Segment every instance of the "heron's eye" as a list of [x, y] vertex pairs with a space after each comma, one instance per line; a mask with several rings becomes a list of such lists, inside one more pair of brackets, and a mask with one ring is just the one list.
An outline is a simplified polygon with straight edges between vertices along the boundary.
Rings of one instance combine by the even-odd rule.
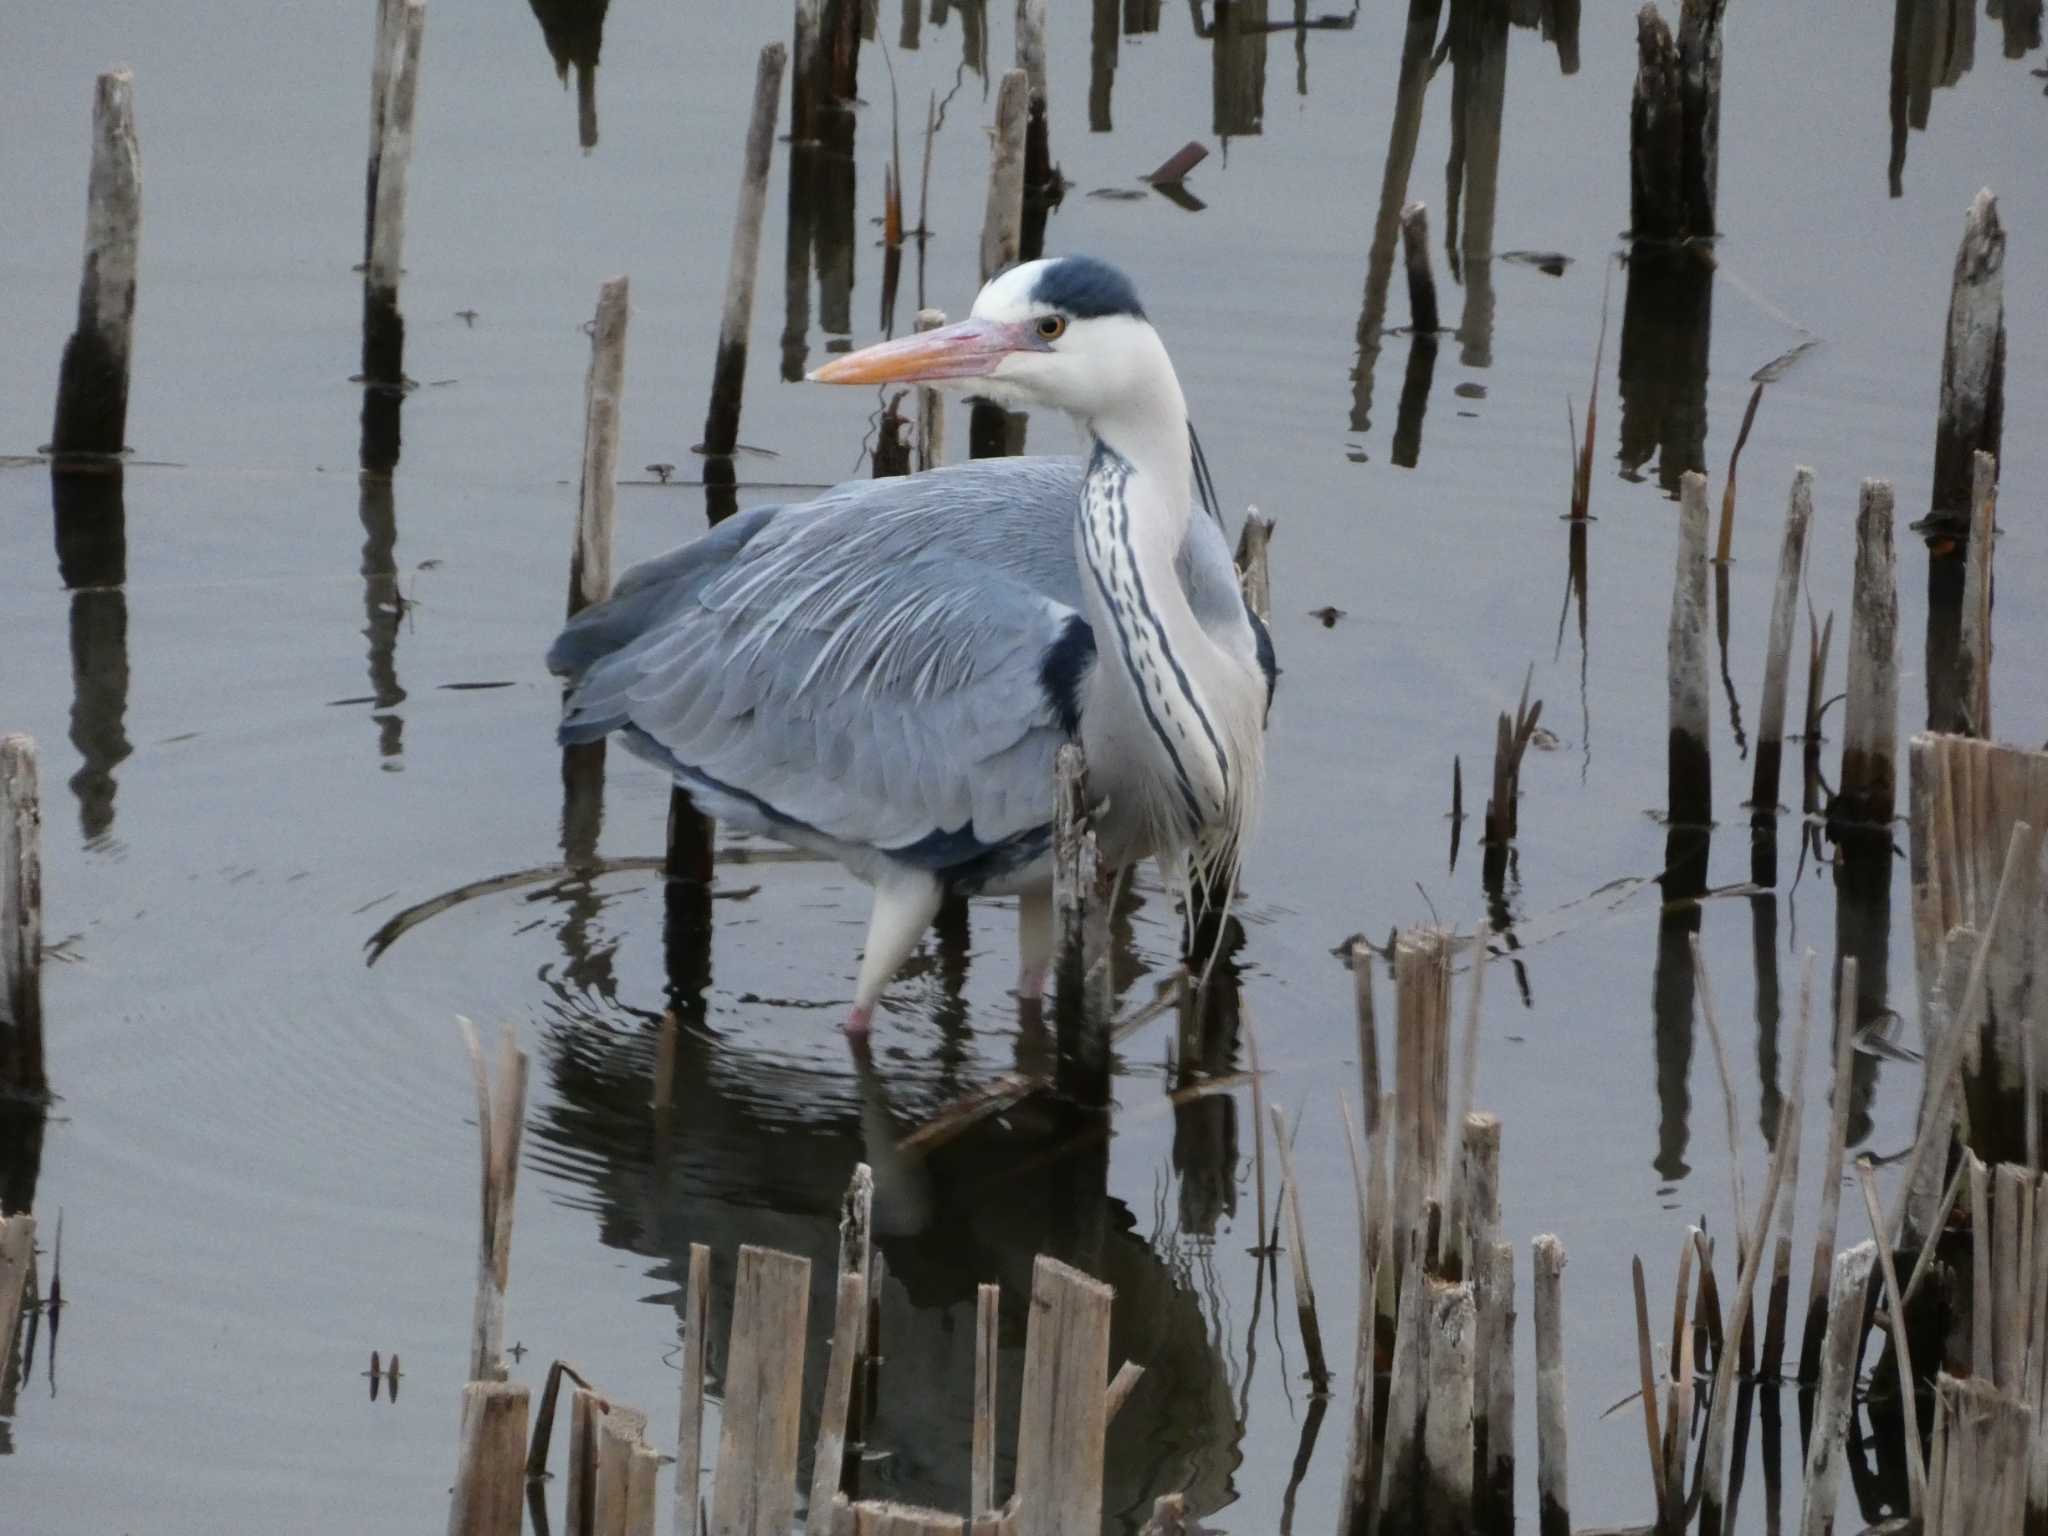
[[1041, 317], [1036, 324], [1037, 334], [1043, 339], [1049, 341], [1058, 339], [1067, 328], [1067, 320], [1062, 316], [1054, 314]]

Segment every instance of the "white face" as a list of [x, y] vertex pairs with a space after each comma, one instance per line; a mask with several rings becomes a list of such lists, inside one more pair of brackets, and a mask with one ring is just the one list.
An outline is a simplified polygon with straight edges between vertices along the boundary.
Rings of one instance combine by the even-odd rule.
[[946, 381], [968, 393], [982, 395], [1005, 404], [1044, 405], [1085, 419], [1111, 411], [1148, 377], [1162, 348], [1155, 332], [1145, 320], [1121, 314], [1080, 319], [1032, 297], [1040, 278], [1052, 260], [1027, 262], [997, 275], [979, 292], [970, 316], [973, 320], [1004, 328], [1011, 335], [1011, 348], [986, 376]]

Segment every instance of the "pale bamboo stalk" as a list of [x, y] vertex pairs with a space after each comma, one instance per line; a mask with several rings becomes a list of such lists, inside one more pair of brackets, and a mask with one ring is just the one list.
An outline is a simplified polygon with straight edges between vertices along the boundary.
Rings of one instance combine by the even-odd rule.
[[788, 1536], [794, 1522], [795, 1484], [810, 1266], [806, 1259], [748, 1245], [740, 1248], [718, 1459], [714, 1471], [711, 1536]]
[[141, 208], [141, 165], [134, 111], [134, 76], [127, 68], [102, 73], [96, 80], [83, 264], [75, 329], [62, 354], [51, 441], [52, 453], [119, 454], [124, 447], [137, 286]]
[[1886, 1290], [1891, 1334], [1895, 1351], [1908, 1474], [1909, 1512], [1914, 1518], [1922, 1517], [1926, 1498], [1926, 1473], [1921, 1458], [1916, 1389], [1906, 1324], [1906, 1300], [1898, 1282], [1891, 1245], [1885, 1240], [1871, 1163], [1866, 1156], [1858, 1159], [1857, 1174]]
[[403, 267], [403, 247], [410, 160], [413, 144], [418, 78], [426, 12], [425, 0], [405, 0], [394, 20], [392, 71], [385, 96], [370, 247], [365, 283], [365, 318], [362, 373], [366, 381], [394, 385], [402, 384], [403, 327], [398, 317], [398, 294]]
[[1306, 1246], [1305, 1229], [1301, 1214], [1299, 1192], [1283, 1108], [1274, 1104], [1270, 1108], [1277, 1150], [1281, 1159], [1291, 1278], [1310, 1379], [1316, 1393], [1327, 1391], [1329, 1372], [1324, 1352]]
[[998, 1330], [1000, 1291], [997, 1285], [983, 1284], [977, 1287], [977, 1321], [975, 1355], [974, 1402], [972, 1425], [970, 1514], [978, 1516], [996, 1507], [995, 1478], [996, 1401], [998, 1390]]
[[1893, 542], [1894, 500], [1891, 482], [1868, 478], [1861, 485], [1857, 526], [1857, 548], [1848, 651], [1842, 762], [1836, 801], [1848, 819], [1875, 827], [1890, 823], [1895, 809], [1898, 698], [1896, 569]]
[[1708, 510], [1705, 477], [1689, 470], [1682, 478], [1679, 536], [1667, 642], [1669, 763], [1667, 800], [1670, 817], [1676, 822], [1698, 824], [1711, 820], [1710, 760], [1708, 752], [1710, 697], [1708, 652], [1707, 539]]
[[1105, 1425], [1113, 1422], [1145, 1374], [1145, 1368], [1133, 1361], [1127, 1360], [1121, 1364], [1105, 1391]]
[[1972, 1280], [1971, 1373], [1995, 1383], [1993, 1289], [1993, 1247], [1989, 1212], [1988, 1169], [1973, 1153], [1966, 1152], [1972, 1224]]
[[[1460, 1176], [1463, 1172], [1461, 1157], [1476, 1081], [1478, 1046], [1490, 929], [1481, 927], [1472, 944], [1472, 982], [1469, 992], [1455, 1097], [1445, 1118], [1438, 1193], [1445, 1214], [1445, 1245], [1457, 1247], [1464, 1262], [1470, 1263], [1463, 1247], [1466, 1193]], [[1498, 1219], [1497, 1139], [1496, 1135], [1494, 1186], [1494, 1220]]]
[[403, 0], [375, 0], [376, 8], [372, 63], [371, 104], [366, 165], [363, 262], [366, 270], [371, 256], [374, 238], [379, 162], [383, 145], [384, 126], [397, 28]]
[[848, 1417], [854, 1384], [855, 1366], [865, 1321], [867, 1302], [864, 1277], [857, 1271], [842, 1274], [839, 1279], [831, 1346], [815, 1449], [805, 1530], [808, 1536], [830, 1536], [831, 1499], [842, 1483]]
[[1515, 1272], [1513, 1243], [1496, 1239], [1485, 1261], [1484, 1280], [1487, 1307], [1480, 1319], [1480, 1339], [1485, 1367], [1475, 1389], [1483, 1393], [1486, 1432], [1484, 1460], [1479, 1469], [1481, 1507], [1484, 1513], [1483, 1529], [1507, 1536], [1514, 1530], [1515, 1454]]
[[752, 110], [744, 148], [740, 197], [732, 235], [718, 346], [704, 432], [704, 450], [711, 455], [730, 455], [736, 447], [755, 294], [761, 232], [774, 140], [775, 121], [788, 49], [778, 41], [764, 46], [759, 55]]
[[10, 1217], [0, 1216], [0, 1399], [6, 1399], [12, 1388], [7, 1378], [15, 1347], [16, 1336], [35, 1274], [35, 1246], [36, 1218], [27, 1211]]
[[592, 1536], [626, 1536], [634, 1494], [633, 1460], [635, 1448], [643, 1441], [647, 1422], [644, 1411], [615, 1403], [606, 1407], [596, 1422], [596, 1466], [594, 1488]]
[[528, 1074], [528, 1057], [518, 1047], [516, 1030], [508, 1023], [502, 1034], [495, 1082], [487, 1072], [474, 1025], [464, 1017], [457, 1021], [469, 1054], [476, 1093], [482, 1154], [478, 1275], [471, 1333], [470, 1380], [505, 1380], [505, 1370], [501, 1359], [504, 1299], [509, 1279], [509, 1260]]
[[1042, 1254], [1035, 1262], [1019, 1421], [1017, 1480], [1018, 1507], [1017, 1536], [1061, 1536], [1100, 1530], [1103, 1506], [1105, 1398], [1101, 1384], [1107, 1375], [1112, 1289]]
[[1562, 1275], [1568, 1259], [1561, 1239], [1548, 1233], [1532, 1240], [1538, 1466], [1539, 1536], [1571, 1536], [1568, 1466], [1568, 1413], [1562, 1335]]
[[1362, 1316], [1370, 1304], [1373, 1257], [1372, 1229], [1368, 1195], [1368, 1173], [1354, 1118], [1345, 1092], [1340, 1086], [1335, 1094], [1339, 1107], [1353, 1179], [1358, 1229], [1359, 1305]]
[[448, 1536], [519, 1536], [524, 1514], [524, 1463], [530, 1391], [525, 1383], [473, 1381], [463, 1386], [457, 1472], [448, 1522]]
[[1856, 1371], [1856, 1357], [1862, 1334], [1864, 1305], [1877, 1246], [1872, 1241], [1844, 1251], [1836, 1260], [1831, 1281], [1829, 1311], [1812, 1435], [1807, 1452], [1805, 1494], [1801, 1526], [1802, 1536], [1829, 1536], [1833, 1529]]
[[585, 428], [575, 540], [571, 558], [568, 609], [570, 616], [611, 596], [615, 531], [615, 496], [628, 312], [629, 280], [621, 275], [601, 284], [592, 331], [592, 353], [586, 380]]
[[1411, 1518], [1421, 1487], [1421, 1451], [1427, 1402], [1425, 1377], [1428, 1367], [1428, 1323], [1424, 1294], [1426, 1287], [1422, 1254], [1425, 1237], [1420, 1228], [1411, 1228], [1403, 1239], [1405, 1258], [1400, 1289], [1383, 1450], [1378, 1483], [1378, 1509], [1381, 1525]]
[[1475, 1304], [1470, 1283], [1447, 1284], [1411, 1276], [1416, 1289], [1428, 1288], [1429, 1320], [1427, 1410], [1423, 1433], [1423, 1460], [1427, 1499], [1422, 1527], [1427, 1536], [1469, 1536], [1473, 1529], [1473, 1451]]
[[630, 1448], [627, 1470], [627, 1482], [624, 1515], [621, 1536], [655, 1536], [662, 1455], [643, 1439], [637, 1439]]
[[1012, 70], [1003, 76], [997, 98], [989, 186], [980, 249], [981, 276], [984, 282], [1015, 262], [1020, 254], [1026, 134], [1028, 114], [1028, 80], [1024, 70]]
[[1801, 1141], [1803, 1132], [1804, 1082], [1811, 1030], [1815, 956], [1809, 949], [1802, 965], [1800, 1006], [1791, 1067], [1791, 1081], [1802, 1086], [1799, 1095], [1789, 1098], [1776, 1130], [1778, 1139], [1789, 1143], [1789, 1152], [1779, 1200], [1779, 1235], [1773, 1255], [1773, 1271], [1763, 1343], [1757, 1358], [1757, 1373], [1766, 1378], [1780, 1373], [1789, 1297], [1789, 1283]]
[[1376, 1276], [1369, 1270], [1363, 1281], [1355, 1336], [1350, 1429], [1340, 1501], [1338, 1536], [1371, 1536], [1377, 1525], [1379, 1513], [1377, 1499], [1378, 1463], [1374, 1455], [1376, 1391]]
[[2005, 351], [2003, 280], [2006, 240], [1994, 195], [1986, 188], [1974, 197], [1957, 250], [1945, 333], [1935, 452], [1933, 512], [1959, 530], [1969, 525], [1963, 498], [1971, 494], [1973, 453], [1982, 450], [1997, 456], [2001, 448]]
[[1795, 633], [1808, 530], [1812, 518], [1814, 471], [1804, 465], [1796, 468], [1786, 519], [1768, 635], [1764, 684], [1758, 727], [1755, 768], [1751, 800], [1758, 813], [1774, 812], [1778, 804], [1791, 647]]
[[[917, 389], [918, 409], [916, 436], [918, 470], [929, 470], [942, 466], [945, 461], [945, 430], [944, 399], [938, 388], [926, 385]], [[947, 323], [945, 311], [934, 308], [918, 310], [915, 321], [916, 330], [921, 332], [940, 328]]]
[[1993, 1252], [1995, 1299], [1995, 1378], [2000, 1390], [2016, 1397], [2024, 1396], [2023, 1371], [2027, 1331], [2025, 1305], [2029, 1287], [2027, 1256], [2021, 1241], [2024, 1203], [2030, 1180], [2019, 1166], [2001, 1162], [1993, 1172]]
[[1800, 1367], [1801, 1379], [1811, 1379], [1818, 1365], [1820, 1341], [1824, 1327], [1828, 1278], [1832, 1267], [1839, 1217], [1840, 1192], [1846, 1149], [1857, 1016], [1858, 960], [1847, 956], [1841, 962], [1832, 1087], [1829, 1145], [1820, 1191], [1821, 1201], [1816, 1233]]
[[1658, 1526], [1663, 1529], [1670, 1524], [1669, 1487], [1665, 1464], [1665, 1447], [1661, 1430], [1644, 1271], [1639, 1255], [1632, 1260], [1639, 1379], [1638, 1396], [1642, 1411]]
[[685, 1300], [677, 1456], [674, 1489], [673, 1524], [674, 1536], [697, 1536], [700, 1525], [703, 1409], [710, 1314], [710, 1249], [703, 1243], [690, 1244]]

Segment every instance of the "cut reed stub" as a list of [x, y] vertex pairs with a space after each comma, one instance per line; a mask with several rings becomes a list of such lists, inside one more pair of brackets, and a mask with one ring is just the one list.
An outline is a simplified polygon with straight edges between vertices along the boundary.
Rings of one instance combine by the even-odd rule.
[[31, 1099], [46, 1095], [41, 967], [42, 959], [41, 820], [37, 746], [27, 734], [0, 735], [0, 1090]]
[[1828, 809], [1829, 827], [1848, 855], [1890, 858], [1889, 826], [1895, 811], [1898, 689], [1896, 568], [1893, 543], [1894, 499], [1890, 481], [1869, 478], [1860, 491], [1841, 768], [1837, 792]]
[[141, 215], [141, 167], [134, 113], [134, 79], [131, 70], [119, 69], [99, 75], [95, 88], [84, 257], [76, 328], [62, 356], [51, 443], [54, 455], [120, 454], [125, 444]]
[[1930, 515], [1919, 527], [1931, 535], [1969, 537], [1973, 507], [1973, 455], [1980, 451], [1997, 457], [2001, 451], [2006, 340], [2003, 301], [2003, 267], [2007, 244], [1994, 195], [1986, 188], [1977, 194], [1968, 211], [1956, 258], [1944, 342]]

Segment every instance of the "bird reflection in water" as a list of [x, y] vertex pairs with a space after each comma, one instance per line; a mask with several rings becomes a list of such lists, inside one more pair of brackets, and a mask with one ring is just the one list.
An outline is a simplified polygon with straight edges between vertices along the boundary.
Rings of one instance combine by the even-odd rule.
[[[722, 1384], [739, 1246], [761, 1243], [808, 1258], [812, 1269], [802, 1444], [814, 1442], [832, 1316], [841, 1197], [857, 1162], [875, 1170], [875, 1240], [886, 1271], [879, 1307], [887, 1357], [867, 1456], [856, 1463], [862, 1494], [960, 1508], [966, 1501], [977, 1284], [1001, 1284], [999, 1445], [1013, 1445], [1032, 1263], [1041, 1252], [1069, 1262], [1117, 1288], [1110, 1354], [1147, 1368], [1108, 1439], [1107, 1510], [1145, 1510], [1159, 1493], [1186, 1489], [1191, 1509], [1207, 1513], [1227, 1502], [1239, 1431], [1217, 1289], [1207, 1267], [1216, 1220], [1234, 1206], [1235, 1106], [1228, 1094], [1176, 1096], [1173, 1162], [1183, 1190], [1178, 1222], [1151, 1212], [1152, 1232], [1110, 1191], [1107, 1114], [1037, 1092], [937, 1143], [905, 1145], [906, 1133], [938, 1103], [971, 1088], [965, 933], [940, 932], [921, 958], [938, 984], [937, 1020], [946, 1039], [936, 1074], [851, 1046], [851, 1073], [775, 1057], [710, 1015], [715, 885], [674, 879], [665, 885], [664, 939], [668, 1017], [557, 980], [559, 1004], [543, 1045], [553, 1090], [534, 1114], [532, 1156], [550, 1174], [586, 1188], [605, 1245], [647, 1257], [672, 1288], [657, 1299], [680, 1313], [692, 1242], [712, 1250], [712, 1321], [706, 1354], [715, 1392]], [[1177, 1089], [1232, 1070], [1238, 1045], [1235, 965], [1219, 959], [1206, 992], [1183, 1011]], [[1139, 974], [1130, 931], [1141, 898], [1128, 895], [1112, 931], [1117, 974]], [[1027, 1020], [1015, 1047], [1019, 1059], [1044, 1059], [1043, 1022]]]

